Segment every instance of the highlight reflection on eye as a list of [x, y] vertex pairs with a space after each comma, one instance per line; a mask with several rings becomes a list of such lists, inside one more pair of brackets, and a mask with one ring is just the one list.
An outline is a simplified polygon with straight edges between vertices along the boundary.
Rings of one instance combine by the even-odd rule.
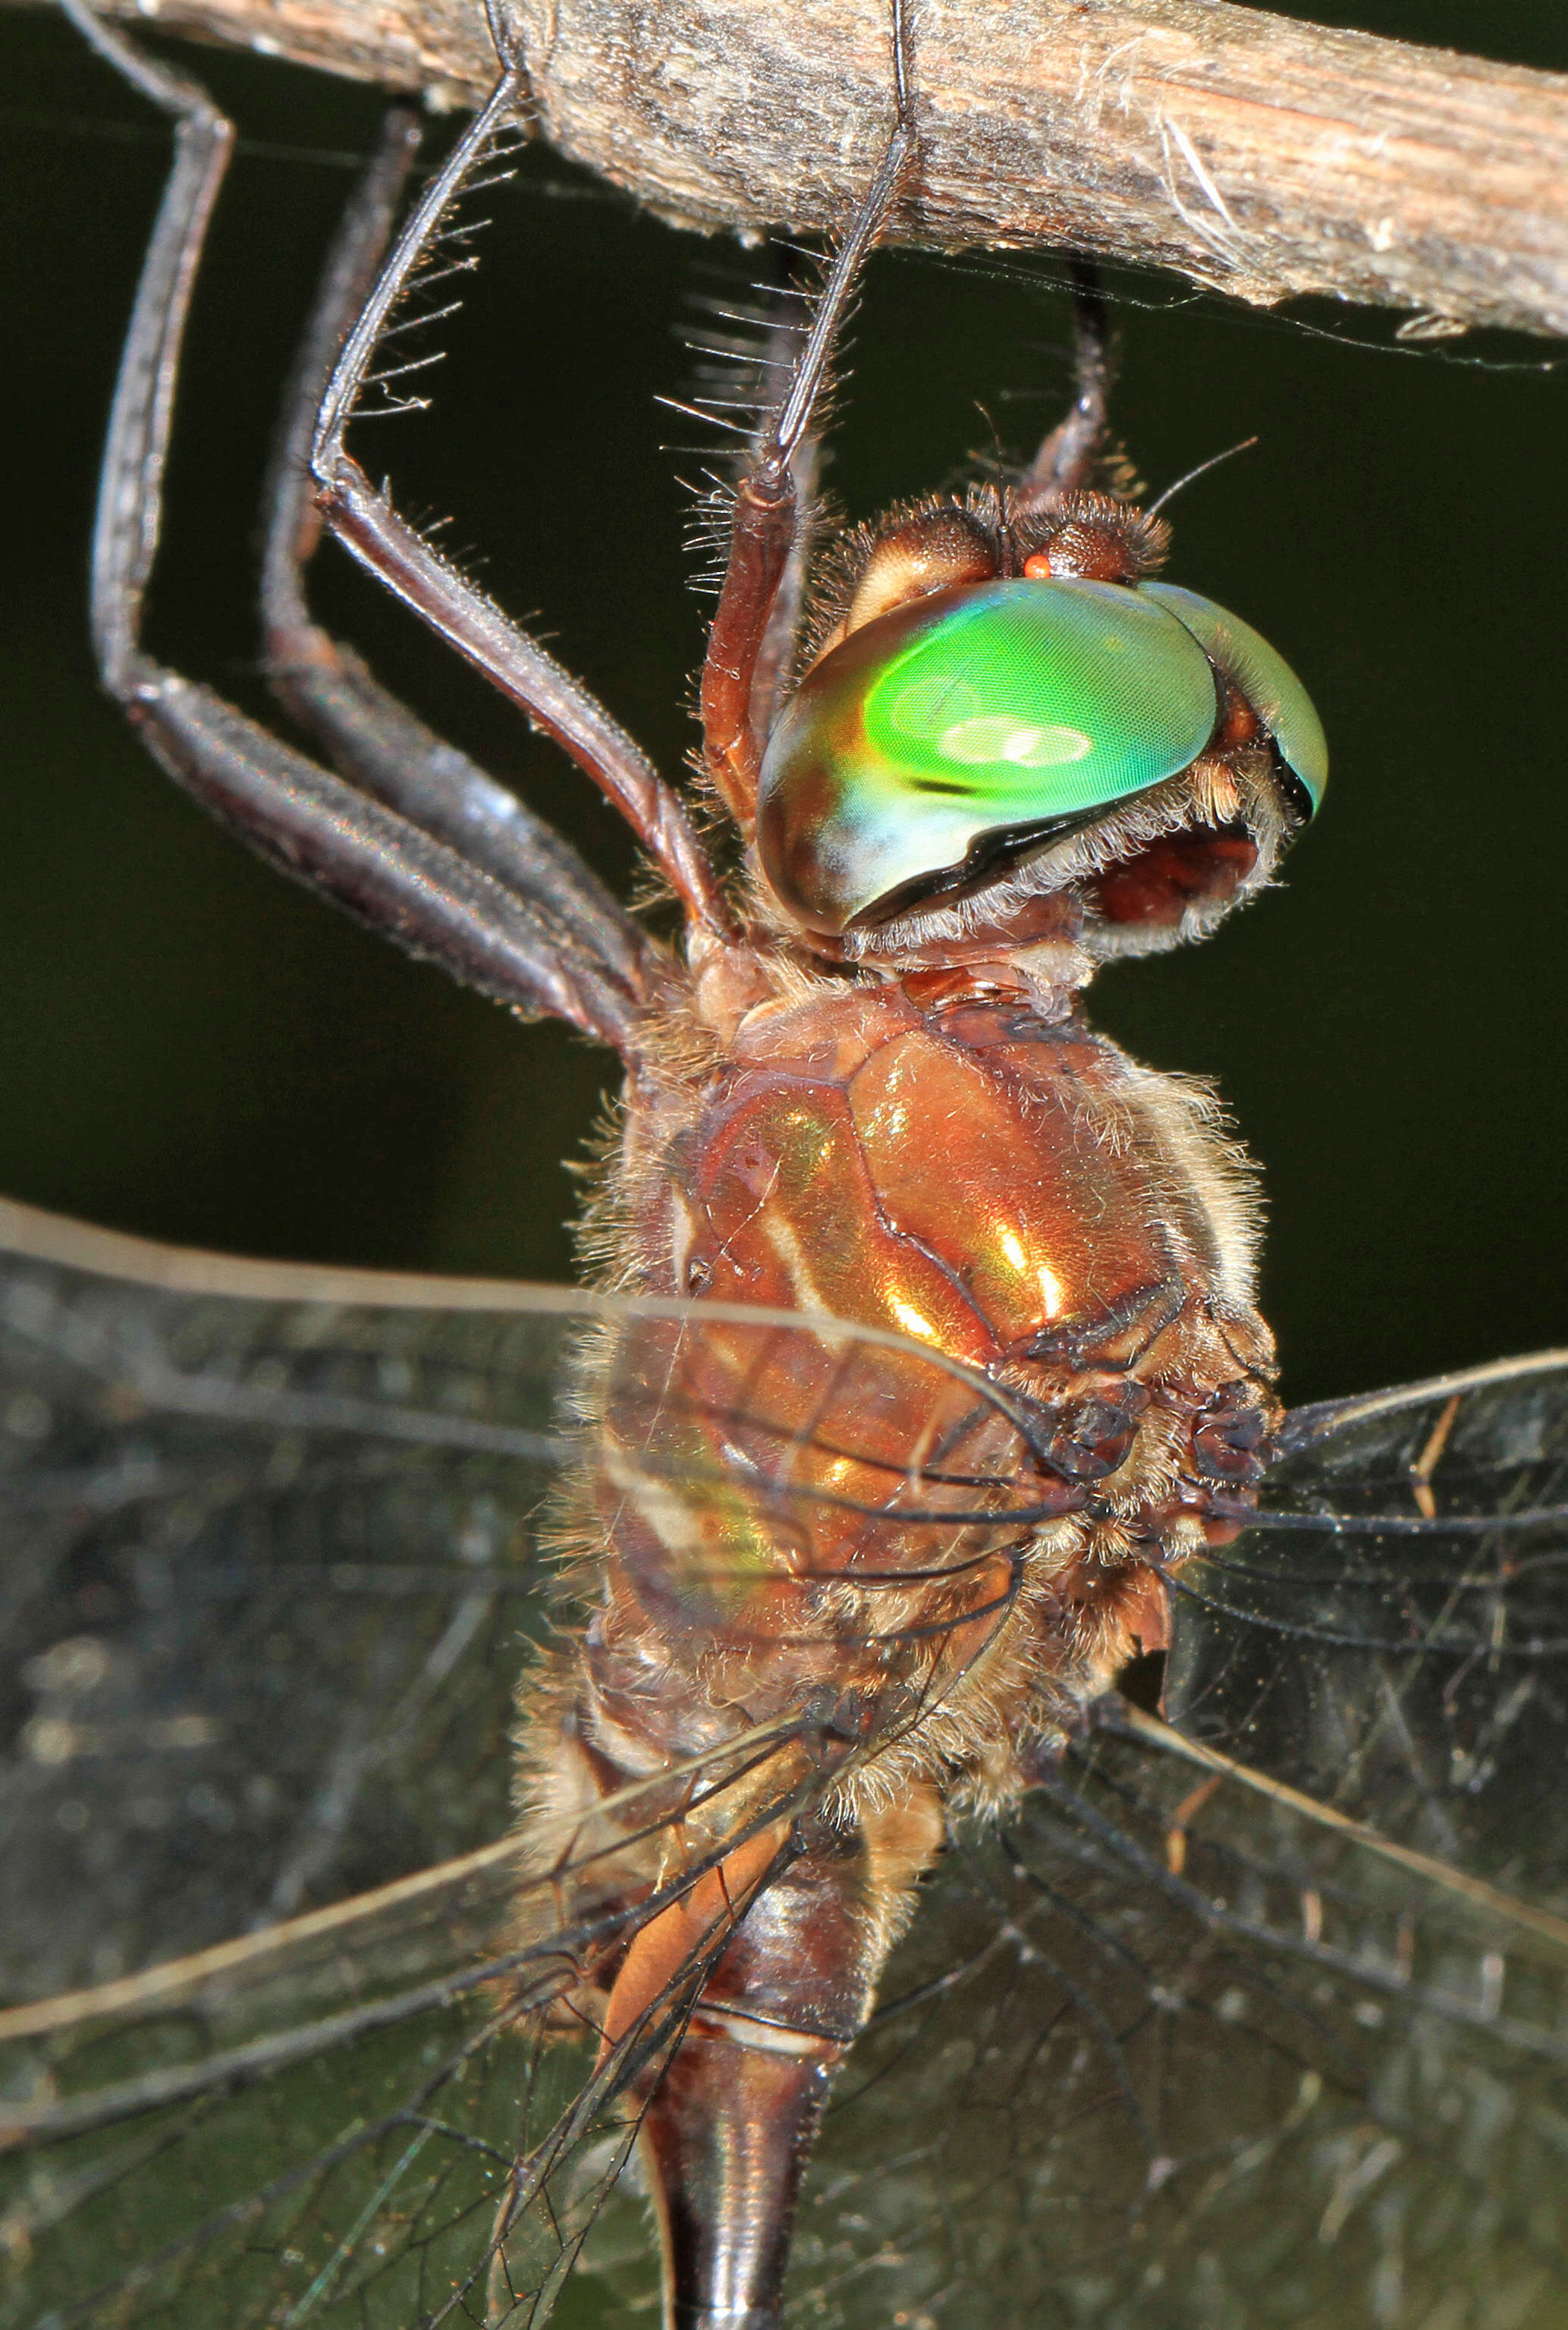
[[1000, 715], [974, 717], [951, 725], [936, 738], [939, 752], [946, 758], [963, 764], [980, 765], [1001, 762], [1025, 768], [1044, 768], [1066, 765], [1082, 759], [1093, 751], [1093, 740], [1081, 730], [1068, 725], [1031, 725]]

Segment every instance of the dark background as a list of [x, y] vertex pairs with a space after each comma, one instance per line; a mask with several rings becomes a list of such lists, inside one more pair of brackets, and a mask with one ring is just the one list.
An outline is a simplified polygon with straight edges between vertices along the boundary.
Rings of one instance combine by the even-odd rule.
[[[1389, 318], [1321, 306], [1289, 317], [1238, 312], [1168, 283], [1127, 279], [1119, 428], [1154, 487], [1253, 431], [1262, 441], [1182, 498], [1171, 574], [1252, 620], [1294, 662], [1319, 704], [1335, 758], [1326, 812], [1275, 892], [1203, 950], [1106, 976], [1099, 1019], [1154, 1064], [1214, 1077], [1266, 1171], [1271, 1218], [1264, 1292], [1297, 1397], [1409, 1376], [1568, 1337], [1563, 1235], [1565, 528], [1568, 383], [1557, 348], [1497, 338], [1398, 351]], [[572, 1187], [559, 1160], [581, 1151], [613, 1065], [553, 1028], [524, 1028], [322, 908], [228, 842], [153, 769], [95, 687], [84, 634], [84, 572], [98, 440], [166, 144], [162, 128], [50, 16], [2, 11], [5, 615], [0, 641], [0, 1189], [147, 1235], [254, 1253], [509, 1274], [564, 1275]], [[543, 153], [493, 205], [486, 267], [446, 343], [437, 412], [359, 441], [412, 511], [454, 515], [448, 537], [513, 611], [532, 616], [672, 773], [694, 739], [686, 707], [703, 620], [680, 543], [695, 431], [653, 399], [690, 392], [692, 300], [744, 285], [744, 254], [660, 228]], [[259, 707], [251, 596], [257, 490], [274, 401], [327, 233], [379, 110], [373, 95], [271, 64], [208, 54], [203, 62], [244, 135], [198, 302], [151, 641], [172, 660]], [[1066, 383], [1066, 308], [1048, 266], [887, 257], [874, 265], [831, 484], [853, 512], [953, 478], [970, 447], [1028, 441], [1053, 419]], [[316, 602], [423, 711], [563, 825], [622, 884], [629, 852], [584, 781], [328, 548]], [[1565, 62], [1560, 6], [1362, 4], [1339, 20], [1547, 66]]]

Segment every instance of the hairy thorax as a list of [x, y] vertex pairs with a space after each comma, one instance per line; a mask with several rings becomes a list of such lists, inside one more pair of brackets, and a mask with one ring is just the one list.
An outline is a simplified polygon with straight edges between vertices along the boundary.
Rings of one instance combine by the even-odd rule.
[[[540, 1749], [532, 1796], [558, 1809], [711, 1748], [817, 1692], [857, 1704], [889, 1744], [850, 1767], [842, 1806], [862, 1816], [924, 1785], [981, 1806], [1005, 1802], [1130, 1655], [1165, 1643], [1169, 1577], [1186, 1555], [1235, 1529], [1270, 1420], [1271, 1338], [1252, 1306], [1255, 1209], [1250, 1177], [1204, 1088], [1142, 1068], [1082, 1023], [1070, 993], [993, 962], [873, 983], [791, 974], [732, 1017], [702, 1075], [677, 1075], [631, 1103], [614, 1203], [613, 1279], [628, 1292], [694, 1301], [694, 1326], [644, 1330], [635, 1369], [606, 1357], [598, 1386], [603, 1453], [576, 1523], [587, 1622], [549, 1693], [565, 1738]], [[703, 1318], [712, 1303], [827, 1315], [879, 1333], [867, 1343], [797, 1327], [743, 1328]]]

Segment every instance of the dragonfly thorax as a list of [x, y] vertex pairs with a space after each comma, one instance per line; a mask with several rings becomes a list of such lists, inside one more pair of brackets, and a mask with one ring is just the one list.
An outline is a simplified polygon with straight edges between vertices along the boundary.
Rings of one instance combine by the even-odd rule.
[[[673, 1337], [656, 1408], [603, 1395], [615, 1459], [597, 1492], [603, 1596], [578, 1728], [622, 1769], [704, 1753], [736, 1709], [752, 1722], [823, 1689], [942, 1698], [910, 1750], [923, 1769], [997, 1768], [999, 1738], [1059, 1732], [1155, 1630], [1153, 1577], [1204, 1545], [1217, 1496], [1228, 1511], [1259, 1469], [1251, 1455], [1271, 1417], [1271, 1342], [1252, 1305], [1253, 1208], [1248, 1173], [1216, 1132], [1204, 1097], [1137, 1066], [1062, 1006], [1049, 1018], [1021, 980], [1006, 989], [931, 971], [903, 982], [819, 980], [744, 1016], [704, 1084], [663, 1100], [637, 1137], [635, 1178], [613, 1199], [618, 1278], [642, 1293], [835, 1318], [899, 1341], [858, 1358], [853, 1397], [833, 1338]], [[669, 1479], [725, 1477], [742, 1452], [764, 1479], [782, 1465], [783, 1503], [762, 1531], [748, 1503], [672, 1509]], [[926, 1452], [917, 1513], [906, 1525], [887, 1503], [914, 1450]], [[650, 1701], [638, 1675], [685, 1672], [693, 1687]], [[976, 1512], [976, 1480], [992, 1482], [980, 1501], [1031, 1516], [1009, 1530]], [[857, 1455], [850, 1464], [834, 1409], [848, 1400]], [[977, 1406], [974, 1379], [994, 1384], [1012, 1407]], [[953, 1677], [940, 1681], [955, 1638], [968, 1646]], [[929, 1354], [973, 1372], [942, 1374]]]

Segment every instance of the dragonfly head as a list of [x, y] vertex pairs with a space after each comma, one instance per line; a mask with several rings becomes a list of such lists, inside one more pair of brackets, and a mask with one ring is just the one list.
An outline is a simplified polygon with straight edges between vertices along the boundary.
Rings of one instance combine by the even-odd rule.
[[1168, 540], [1165, 524], [1108, 493], [1048, 496], [980, 487], [965, 497], [901, 510], [851, 546], [813, 658], [770, 736], [759, 785], [758, 853], [764, 882], [809, 942], [843, 959], [899, 954], [1037, 931], [1043, 899], [1067, 909], [1079, 942], [1095, 957], [1151, 951], [1205, 933], [1230, 907], [1266, 881], [1284, 845], [1321, 801], [1327, 747], [1307, 692], [1280, 655], [1249, 626], [1206, 598], [1153, 578]]

